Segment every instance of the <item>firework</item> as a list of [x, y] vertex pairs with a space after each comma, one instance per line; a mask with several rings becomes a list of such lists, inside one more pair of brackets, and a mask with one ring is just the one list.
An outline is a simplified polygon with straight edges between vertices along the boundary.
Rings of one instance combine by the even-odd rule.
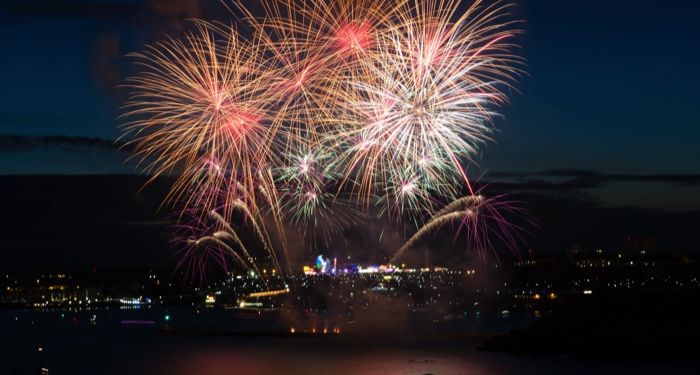
[[522, 235], [524, 228], [512, 223], [509, 217], [517, 217], [533, 224], [527, 212], [520, 207], [519, 202], [510, 200], [504, 195], [488, 198], [480, 194], [474, 194], [457, 199], [448, 204], [441, 209], [402, 246], [391, 258], [391, 262], [395, 262], [409, 249], [428, 234], [449, 223], [458, 223], [457, 235], [463, 231], [467, 237], [466, 249], [474, 253], [484, 260], [490, 253], [497, 257], [495, 250], [498, 244], [502, 245], [517, 254], [518, 245], [524, 242]]
[[421, 184], [431, 185], [441, 195], [452, 197], [461, 189], [460, 181], [469, 185], [463, 166], [477, 155], [482, 144], [489, 140], [492, 132], [492, 120], [497, 114], [492, 110], [506, 100], [501, 91], [517, 71], [508, 64], [516, 60], [505, 53], [513, 47], [506, 41], [515, 33], [505, 24], [495, 24], [504, 11], [503, 7], [480, 8], [478, 1], [461, 16], [453, 20], [459, 1], [418, 1], [414, 7], [401, 15], [406, 20], [383, 32], [373, 49], [373, 53], [363, 60], [362, 74], [355, 74], [345, 81], [345, 89], [338, 92], [337, 103], [341, 108], [335, 118], [329, 120], [338, 131], [329, 134], [330, 142], [342, 145], [339, 164], [347, 176], [357, 176], [361, 195], [368, 194], [392, 180], [400, 180], [405, 171], [418, 171]]
[[[193, 223], [180, 227], [184, 258], [192, 261], [190, 272], [201, 271], [205, 259], [212, 259], [226, 269], [233, 264], [255, 270], [257, 266], [236, 229], [249, 229], [280, 272], [280, 249], [289, 271], [285, 222], [301, 229], [305, 237], [329, 239], [357, 221], [360, 209], [376, 212], [398, 222], [408, 215], [418, 228], [426, 216], [431, 218], [397, 253], [396, 258], [423, 236], [449, 222], [459, 222], [458, 232], [467, 232], [468, 246], [482, 253], [494, 247], [490, 236], [506, 244], [515, 244], [520, 237], [504, 217], [520, 212], [501, 197], [485, 198], [473, 189], [466, 172], [494, 133], [493, 122], [522, 61], [512, 54], [511, 38], [519, 32], [508, 16], [508, 6], [498, 2], [492, 5], [476, 0], [465, 8], [458, 0], [263, 0], [264, 17], [256, 17], [238, 0], [229, 3], [242, 13], [252, 35], [242, 39], [234, 26], [195, 21], [193, 30], [181, 40], [170, 39], [134, 55], [143, 72], [128, 82], [132, 92], [125, 108], [125, 132], [147, 172], [155, 178], [168, 173], [177, 177], [166, 200], [181, 204]], [[453, 201], [435, 213], [437, 202]], [[466, 188], [470, 195], [457, 200]]]
[[[205, 270], [209, 261], [213, 261], [226, 271], [237, 265], [247, 269], [251, 268], [250, 258], [245, 260], [245, 255], [241, 255], [235, 248], [239, 246], [248, 254], [239, 238], [228, 224], [215, 219], [212, 215], [203, 216], [198, 213], [184, 212], [180, 219], [187, 217], [187, 224], [176, 224], [176, 234], [173, 241], [179, 248], [178, 253], [179, 259], [175, 269], [183, 269], [187, 278], [193, 279], [198, 277], [201, 283], [205, 274]], [[223, 230], [222, 225], [228, 228]]]
[[320, 185], [337, 177], [330, 164], [334, 157], [330, 152], [323, 151], [323, 148], [317, 147], [314, 151], [309, 148], [304, 148], [301, 152], [293, 153], [288, 158], [290, 165], [279, 168], [277, 172], [279, 181], [283, 183]]
[[379, 209], [379, 216], [386, 216], [399, 221], [405, 216], [418, 226], [425, 214], [433, 211], [434, 200], [431, 194], [432, 190], [431, 186], [425, 183], [419, 173], [408, 171], [400, 175], [393, 176], [393, 179], [387, 182], [386, 188], [383, 194], [377, 198], [377, 205]]
[[133, 90], [124, 115], [133, 119], [125, 125], [126, 137], [135, 137], [131, 143], [153, 177], [170, 173], [179, 176], [169, 197], [174, 201], [211, 198], [205, 192], [240, 183], [251, 193], [258, 184], [255, 180], [256, 169], [274, 162], [274, 146], [281, 135], [270, 119], [271, 100], [265, 86], [267, 72], [259, 70], [262, 65], [258, 45], [242, 42], [233, 28], [224, 33], [202, 22], [198, 22], [194, 31], [186, 35], [184, 41], [172, 40], [147, 48], [145, 52], [134, 55], [144, 71], [128, 82]]
[[319, 239], [328, 245], [332, 235], [342, 235], [342, 231], [347, 228], [359, 218], [361, 214], [352, 200], [337, 189], [338, 174], [336, 175], [331, 163], [335, 156], [329, 152], [304, 150], [289, 157], [291, 165], [280, 168], [278, 180], [281, 186], [281, 206], [282, 210], [291, 223], [300, 228], [304, 238], [315, 248]]

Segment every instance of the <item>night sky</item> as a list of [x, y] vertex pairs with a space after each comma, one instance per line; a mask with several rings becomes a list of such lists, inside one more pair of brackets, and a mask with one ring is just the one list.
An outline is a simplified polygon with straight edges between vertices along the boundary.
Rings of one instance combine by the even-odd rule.
[[[501, 189], [532, 198], [534, 216], [541, 209], [544, 237], [556, 230], [558, 238], [544, 247], [555, 248], [578, 240], [591, 231], [584, 227], [564, 233], [547, 225], [549, 218], [582, 204], [591, 210], [567, 213], [586, 217], [560, 226], [568, 228], [595, 223], [619, 222], [638, 223], [603, 235], [605, 245], [629, 232], [676, 239], [676, 246], [691, 237], [691, 233], [672, 234], [672, 228], [680, 229], [700, 211], [700, 105], [696, 88], [700, 87], [699, 2], [690, 0], [584, 1], [515, 1], [514, 16], [524, 20], [525, 34], [518, 39], [528, 74], [520, 79], [498, 124], [499, 132], [471, 173]], [[0, 83], [0, 172], [4, 186], [4, 206], [12, 206], [4, 220], [5, 249], [30, 253], [47, 243], [65, 242], [67, 223], [30, 243], [15, 231], [39, 227], [64, 215], [72, 219], [70, 197], [133, 203], [138, 206], [125, 221], [151, 219], [159, 230], [163, 211], [157, 211], [157, 193], [140, 193], [131, 179], [124, 192], [110, 190], [102, 195], [83, 180], [77, 187], [54, 188], [56, 177], [37, 178], [28, 189], [25, 181], [9, 175], [85, 175], [138, 174], [136, 166], [124, 162], [127, 156], [112, 144], [119, 135], [119, 107], [127, 92], [118, 86], [135, 71], [127, 54], [162, 39], [165, 34], [177, 35], [188, 29], [187, 17], [227, 20], [230, 13], [217, 1], [143, 0], [5, 0], [0, 5]], [[100, 217], [108, 217], [117, 204], [97, 209]], [[153, 246], [163, 245], [163, 233], [156, 233]], [[32, 215], [20, 201], [32, 201]], [[37, 203], [35, 195], [45, 193], [44, 201]], [[671, 226], [655, 234], [660, 224]], [[86, 202], [84, 213], [95, 212]], [[95, 236], [85, 248], [99, 243]], [[561, 212], [552, 214], [552, 207], [559, 207]]]

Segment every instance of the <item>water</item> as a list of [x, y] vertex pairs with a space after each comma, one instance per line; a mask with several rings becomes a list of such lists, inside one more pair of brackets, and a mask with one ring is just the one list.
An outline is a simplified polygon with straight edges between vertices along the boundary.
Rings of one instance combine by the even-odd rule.
[[195, 314], [189, 309], [164, 309], [122, 310], [113, 308], [90, 311], [32, 311], [10, 310], [0, 311], [0, 329], [4, 335], [0, 347], [0, 374], [29, 374], [38, 367], [48, 368], [51, 374], [288, 374], [417, 374], [508, 374], [513, 373], [556, 374], [697, 373], [690, 364], [647, 362], [643, 363], [586, 361], [564, 358], [518, 356], [477, 351], [478, 342], [486, 335], [524, 325], [527, 318], [494, 316], [443, 327], [461, 330], [459, 339], [449, 338], [430, 339], [394, 335], [386, 332], [368, 333], [361, 336], [333, 335], [310, 337], [188, 336], [158, 335], [156, 325], [124, 325], [123, 320], [152, 320], [160, 324], [168, 314], [174, 327], [181, 323], [189, 327], [198, 324], [204, 327], [216, 325], [236, 330], [258, 324], [254, 321], [232, 321], [226, 312], [218, 311]]

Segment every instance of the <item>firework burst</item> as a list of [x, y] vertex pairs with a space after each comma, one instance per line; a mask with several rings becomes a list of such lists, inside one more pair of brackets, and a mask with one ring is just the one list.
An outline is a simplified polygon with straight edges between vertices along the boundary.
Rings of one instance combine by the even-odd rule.
[[170, 173], [177, 175], [178, 179], [169, 198], [178, 201], [194, 199], [211, 199], [205, 192], [240, 183], [251, 193], [256, 185], [256, 173], [258, 169], [274, 162], [275, 155], [272, 151], [283, 130], [271, 122], [269, 91], [265, 90], [266, 72], [259, 69], [262, 65], [258, 46], [240, 41], [233, 27], [225, 35], [203, 22], [198, 22], [194, 31], [186, 35], [184, 41], [172, 40], [147, 48], [145, 52], [134, 55], [144, 71], [138, 76], [130, 80], [128, 86], [133, 89], [124, 115], [133, 119], [125, 125], [126, 136], [135, 138], [131, 143], [153, 177]]
[[463, 166], [477, 155], [482, 144], [489, 140], [492, 132], [492, 120], [497, 114], [492, 110], [506, 100], [501, 91], [517, 71], [509, 64], [517, 59], [503, 57], [512, 46], [506, 41], [516, 33], [501, 23], [494, 27], [504, 7], [479, 8], [479, 1], [459, 18], [453, 21], [459, 1], [417, 2], [413, 8], [401, 14], [406, 20], [381, 34], [374, 48], [374, 53], [363, 60], [361, 74], [354, 75], [345, 81], [345, 89], [338, 92], [337, 104], [342, 107], [335, 118], [329, 120], [337, 131], [329, 134], [331, 141], [343, 145], [339, 163], [345, 175], [357, 176], [361, 195], [386, 185], [388, 181], [401, 179], [405, 171], [419, 171], [423, 182], [434, 186], [442, 195], [453, 197], [462, 187], [458, 182], [469, 184]]
[[[191, 272], [202, 270], [204, 259], [212, 259], [226, 269], [232, 264], [253, 269], [257, 267], [232, 223], [242, 219], [240, 227], [251, 230], [280, 271], [275, 244], [286, 254], [285, 221], [299, 228], [309, 237], [329, 239], [357, 221], [360, 209], [367, 213], [379, 204], [377, 212], [397, 221], [408, 215], [418, 228], [426, 216], [431, 218], [397, 253], [396, 258], [423, 236], [446, 223], [459, 221], [458, 233], [467, 232], [468, 246], [483, 254], [494, 245], [491, 240], [514, 245], [519, 239], [516, 228], [507, 224], [506, 217], [521, 212], [502, 197], [484, 198], [472, 188], [466, 170], [494, 134], [493, 121], [522, 62], [510, 52], [515, 48], [510, 39], [519, 32], [508, 16], [508, 5], [499, 2], [489, 5], [477, 0], [465, 7], [459, 0], [262, 0], [265, 17], [255, 17], [241, 0], [226, 2], [241, 11], [252, 35], [242, 39], [234, 26], [195, 21], [193, 30], [181, 40], [170, 39], [134, 55], [143, 72], [128, 82], [132, 92], [125, 106], [125, 132], [146, 170], [154, 178], [169, 173], [177, 178], [166, 200], [181, 204], [193, 224], [179, 228], [184, 258], [192, 260]], [[435, 213], [437, 202], [453, 201]], [[458, 199], [466, 188], [470, 195]]]

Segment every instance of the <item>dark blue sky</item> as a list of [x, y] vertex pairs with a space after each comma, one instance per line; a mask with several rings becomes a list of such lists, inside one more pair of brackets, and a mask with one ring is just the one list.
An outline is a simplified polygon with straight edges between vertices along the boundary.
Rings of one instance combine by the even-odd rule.
[[513, 95], [513, 106], [505, 111], [509, 120], [498, 140], [500, 146], [492, 148], [487, 155], [494, 169], [512, 168], [530, 170], [573, 167], [611, 172], [658, 173], [700, 173], [700, 148], [695, 145], [700, 136], [700, 109], [697, 91], [699, 82], [700, 51], [697, 47], [700, 39], [699, 5], [698, 1], [598, 1], [520, 1], [518, 8], [526, 22], [526, 35], [522, 39], [523, 53], [527, 57], [529, 77], [520, 84], [521, 95]]
[[[518, 172], [507, 176], [520, 182], [533, 179], [532, 172], [576, 169], [558, 178], [580, 178], [580, 170], [604, 174], [657, 176], [652, 182], [626, 178], [608, 180], [604, 185], [596, 185], [598, 197], [605, 201], [677, 208], [700, 207], [697, 183], [692, 176], [700, 173], [700, 105], [698, 98], [700, 51], [697, 47], [700, 39], [699, 2], [687, 0], [586, 1], [518, 0], [514, 12], [524, 21], [525, 34], [519, 40], [529, 73], [516, 84], [521, 93], [512, 93], [512, 103], [503, 110], [506, 119], [500, 122], [496, 142], [486, 149], [479, 167], [490, 172]], [[81, 138], [48, 142], [35, 138], [44, 136], [95, 137], [113, 141], [119, 134], [116, 117], [125, 92], [115, 88], [132, 70], [126, 54], [140, 49], [143, 44], [160, 40], [166, 33], [177, 34], [188, 27], [183, 19], [196, 16], [226, 18], [229, 14], [217, 1], [139, 0], [9, 0], [0, 5], [0, 83], [0, 134], [23, 136], [0, 141], [0, 174], [134, 173], [134, 166], [123, 163], [124, 157], [100, 143]], [[691, 175], [689, 180], [673, 181], [666, 175]], [[559, 180], [548, 173], [546, 181], [555, 183]]]

